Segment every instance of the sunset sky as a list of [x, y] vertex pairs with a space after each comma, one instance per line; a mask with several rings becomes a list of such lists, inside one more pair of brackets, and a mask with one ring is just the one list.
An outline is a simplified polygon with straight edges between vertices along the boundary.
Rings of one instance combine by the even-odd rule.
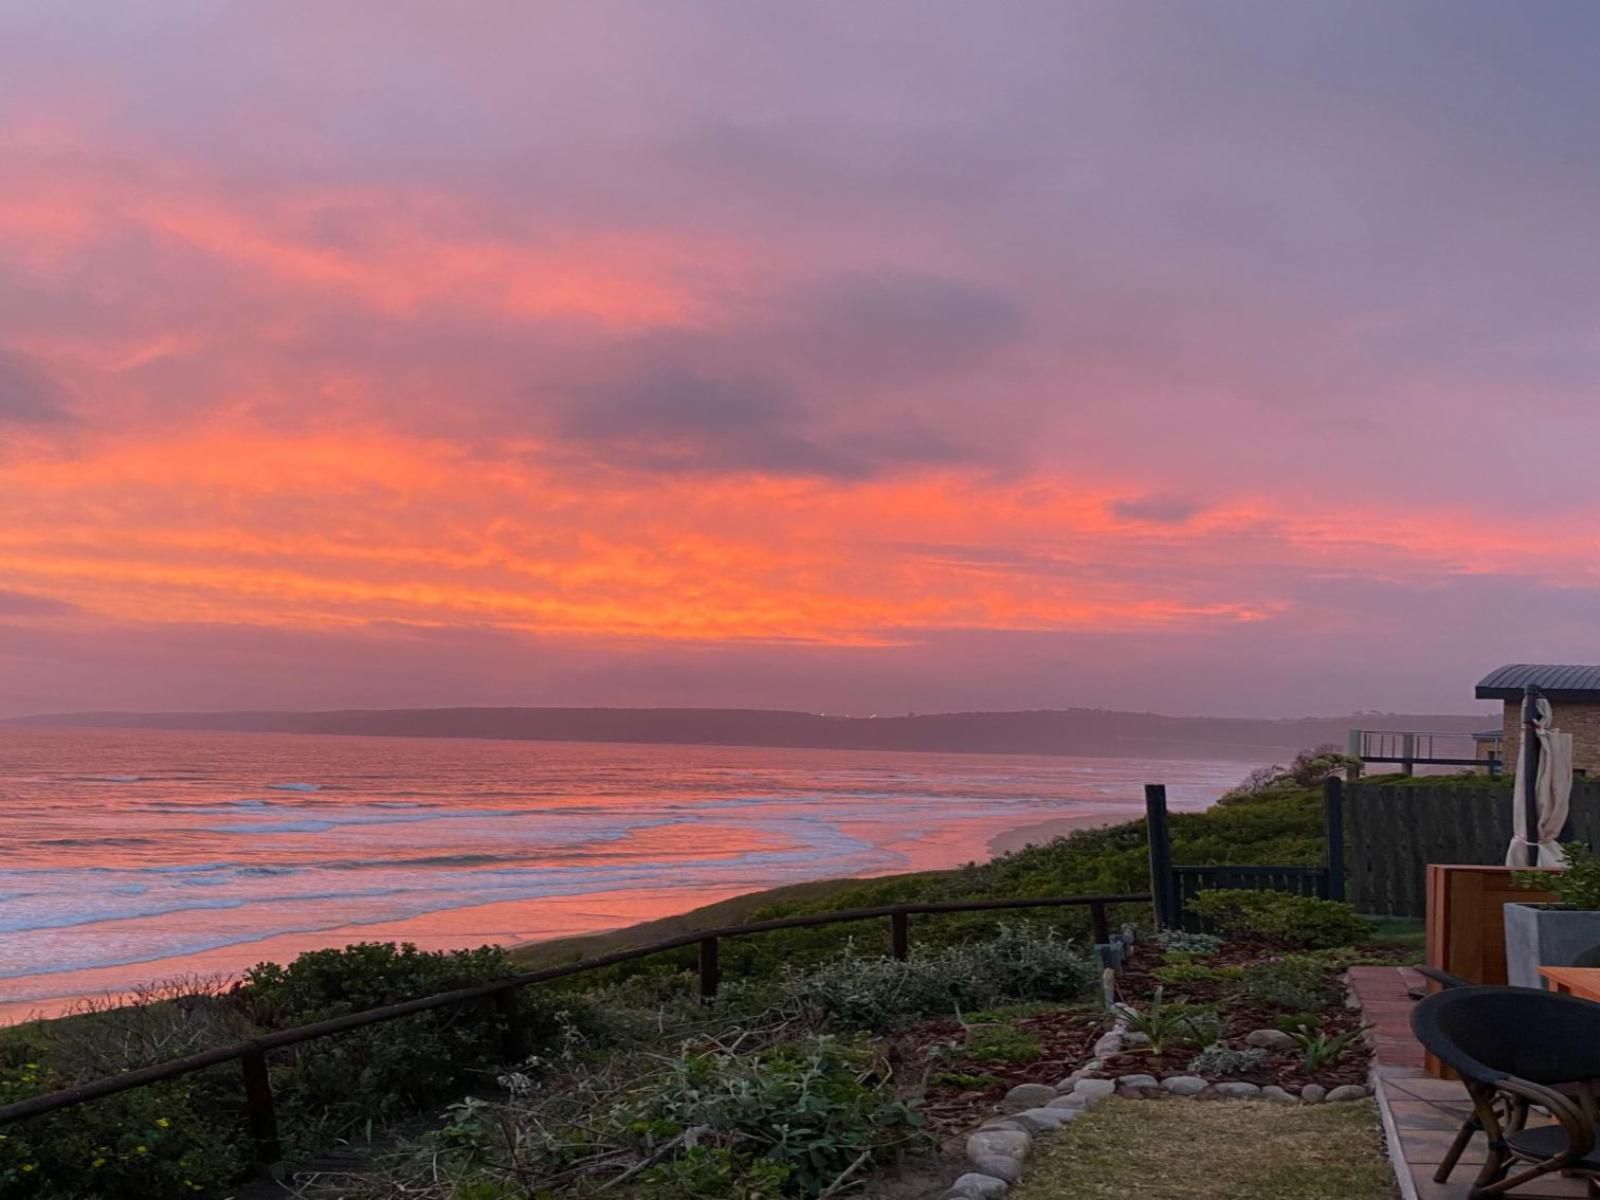
[[1588, 3], [749, 3], [149, 3], [91, 6], [0, 1], [0, 711], [491, 704], [748, 705], [863, 713], [1080, 705], [1248, 715], [1473, 710], [1471, 683], [1501, 661], [1600, 661], [1600, 8]]

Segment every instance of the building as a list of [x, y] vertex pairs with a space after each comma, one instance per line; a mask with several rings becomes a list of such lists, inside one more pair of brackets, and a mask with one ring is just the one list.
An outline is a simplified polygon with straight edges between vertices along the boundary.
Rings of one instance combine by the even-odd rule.
[[1515, 764], [1520, 748], [1523, 695], [1526, 685], [1533, 684], [1553, 708], [1555, 726], [1573, 735], [1574, 771], [1600, 776], [1600, 665], [1512, 664], [1495, 669], [1476, 685], [1476, 698], [1503, 701], [1503, 759], [1509, 768]]

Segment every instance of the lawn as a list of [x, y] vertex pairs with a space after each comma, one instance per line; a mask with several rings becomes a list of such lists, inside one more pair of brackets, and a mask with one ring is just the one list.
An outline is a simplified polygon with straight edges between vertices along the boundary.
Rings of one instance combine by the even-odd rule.
[[1390, 1200], [1398, 1194], [1373, 1106], [1368, 1102], [1293, 1107], [1257, 1101], [1127, 1100], [1111, 1099], [1043, 1142], [1041, 1152], [1025, 1168], [1023, 1183], [1011, 1194], [1014, 1200], [1188, 1200]]

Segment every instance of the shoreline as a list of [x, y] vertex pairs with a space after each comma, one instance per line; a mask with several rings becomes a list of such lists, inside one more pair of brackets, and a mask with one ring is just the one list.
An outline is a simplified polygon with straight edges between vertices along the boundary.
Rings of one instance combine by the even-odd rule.
[[[429, 950], [454, 949], [470, 944], [496, 944], [513, 956], [558, 944], [613, 937], [657, 923], [674, 925], [704, 908], [789, 889], [803, 890], [897, 875], [958, 869], [959, 863], [946, 867], [909, 866], [883, 875], [831, 876], [784, 885], [730, 890], [719, 887], [704, 888], [688, 907], [664, 914], [646, 915], [651, 902], [668, 894], [656, 889], [602, 897], [586, 895], [546, 899], [547, 908], [568, 910], [565, 930], [559, 921], [547, 936], [496, 939], [491, 925], [475, 937], [459, 938], [458, 931], [430, 936], [412, 920], [402, 929], [391, 928], [397, 922], [378, 922], [322, 931], [308, 939], [305, 934], [281, 933], [248, 944], [254, 947], [241, 961], [287, 961], [304, 948], [332, 948], [366, 940], [414, 941]], [[1101, 828], [1136, 819], [1136, 814], [1101, 811], [1032, 821], [993, 832], [981, 843], [990, 859], [1085, 829]], [[86, 1002], [127, 1001], [138, 989], [113, 989], [65, 992], [57, 996], [0, 1001], [0, 1028], [10, 1028], [35, 1020], [49, 1020], [68, 1015]], [[237, 979], [242, 972], [236, 962], [238, 947], [229, 945], [188, 957], [189, 969], [163, 978], [197, 977]], [[506, 926], [518, 923], [509, 917], [529, 902], [507, 901], [474, 907], [482, 917], [497, 909], [507, 914]], [[625, 918], [620, 923], [594, 923], [609, 916]], [[125, 969], [122, 963], [104, 969], [106, 973]], [[463, 910], [448, 910], [453, 919]], [[291, 950], [291, 941], [301, 949]]]
[[991, 836], [987, 843], [991, 858], [1023, 849], [1030, 845], [1043, 843], [1082, 830], [1103, 828], [1139, 819], [1142, 814], [1130, 815], [1096, 813], [1054, 818], [1013, 827]]

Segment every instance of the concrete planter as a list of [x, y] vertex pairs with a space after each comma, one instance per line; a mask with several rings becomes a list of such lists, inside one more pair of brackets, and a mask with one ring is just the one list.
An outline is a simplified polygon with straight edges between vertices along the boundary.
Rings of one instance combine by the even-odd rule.
[[1600, 910], [1578, 910], [1538, 904], [1508, 903], [1503, 908], [1509, 984], [1516, 986], [1539, 988], [1544, 985], [1537, 969], [1542, 966], [1571, 966], [1580, 954], [1600, 944]]

